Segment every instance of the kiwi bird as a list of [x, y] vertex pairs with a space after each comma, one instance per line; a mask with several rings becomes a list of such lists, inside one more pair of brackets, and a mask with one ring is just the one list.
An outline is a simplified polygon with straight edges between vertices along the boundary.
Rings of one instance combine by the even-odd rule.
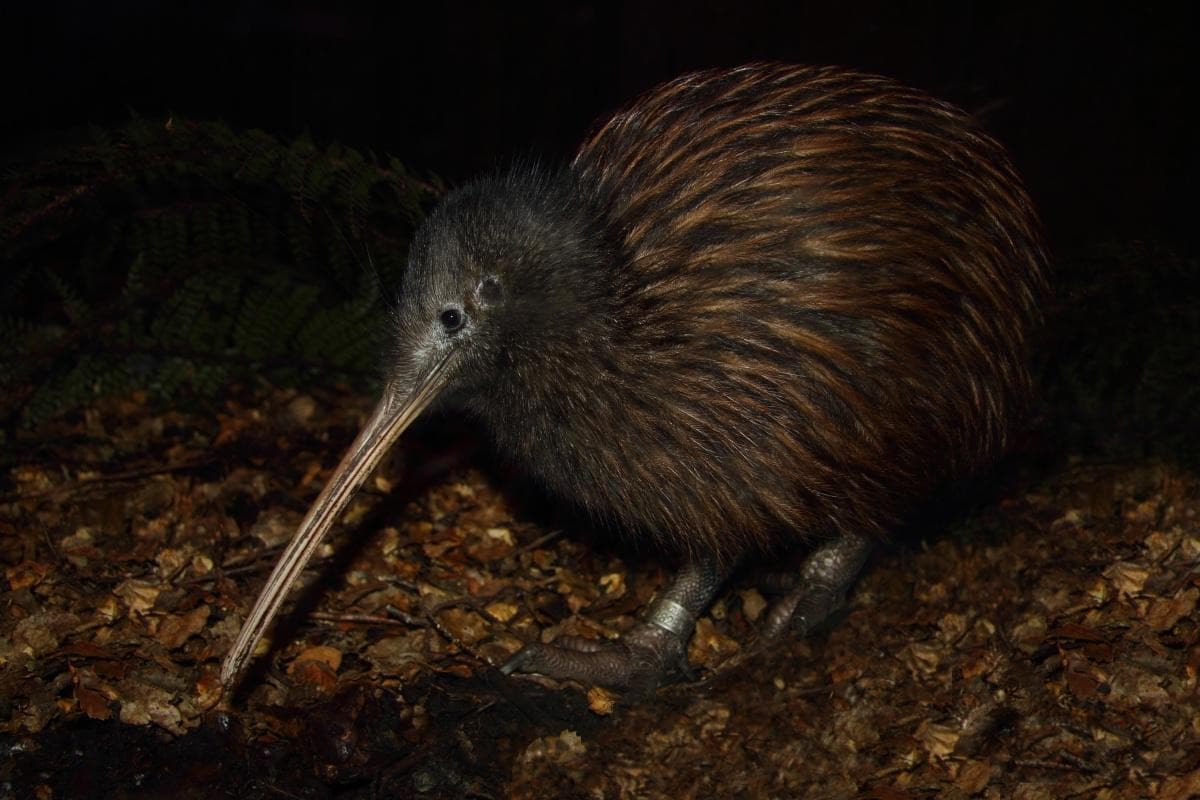
[[762, 632], [806, 631], [837, 609], [874, 543], [941, 484], [967, 475], [997, 457], [1029, 393], [1027, 353], [1045, 291], [1045, 254], [1034, 209], [1004, 150], [966, 113], [891, 80], [840, 69], [761, 64], [688, 74], [649, 92], [597, 127], [567, 167], [518, 166], [457, 188], [430, 214], [412, 243], [393, 322], [386, 385], [374, 413], [308, 514], [258, 599], [222, 669], [226, 684], [236, 678], [297, 575], [361, 482], [410, 422], [433, 402], [479, 418], [500, 453], [552, 496], [580, 510], [601, 526], [651, 540], [680, 561], [680, 571], [624, 637], [610, 642], [561, 641], [528, 645], [502, 668], [625, 688], [654, 686], [681, 657], [694, 624], [741, 555], [794, 545], [809, 548], [794, 586], [769, 612]]

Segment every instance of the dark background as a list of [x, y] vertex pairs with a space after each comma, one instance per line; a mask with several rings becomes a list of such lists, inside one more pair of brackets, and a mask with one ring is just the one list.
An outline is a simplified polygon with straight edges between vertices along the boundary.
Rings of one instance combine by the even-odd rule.
[[76, 125], [125, 121], [130, 112], [222, 119], [240, 128], [259, 127], [286, 138], [308, 131], [322, 144], [334, 141], [396, 155], [414, 170], [435, 172], [453, 182], [517, 153], [565, 157], [596, 119], [650, 86], [689, 69], [763, 59], [846, 65], [886, 73], [945, 97], [982, 117], [989, 128], [1008, 144], [1043, 211], [1055, 245], [1064, 250], [1101, 239], [1150, 239], [1183, 251], [1194, 251], [1195, 128], [1183, 122], [1194, 114], [1196, 26], [1192, 6], [1143, 4], [1111, 11], [1054, 4], [886, 3], [564, 3], [513, 12], [508, 5], [448, 4], [437, 9], [405, 3], [224, 3], [78, 0], [9, 6], [2, 14], [4, 92], [0, 155], [16, 156]]

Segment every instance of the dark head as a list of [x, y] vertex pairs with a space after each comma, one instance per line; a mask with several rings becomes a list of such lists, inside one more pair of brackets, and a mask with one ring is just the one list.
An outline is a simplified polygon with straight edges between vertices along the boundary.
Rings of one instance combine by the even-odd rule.
[[567, 173], [550, 173], [531, 168], [520, 168], [474, 182], [450, 194], [423, 225], [413, 242], [401, 289], [401, 299], [392, 314], [393, 333], [386, 385], [380, 402], [301, 525], [261, 593], [221, 670], [225, 684], [236, 677], [313, 551], [364, 480], [403, 431], [437, 397], [486, 417], [501, 418], [520, 413], [523, 393], [533, 384], [554, 387], [556, 366], [570, 361], [587, 342], [595, 342], [608, 324], [613, 262], [598, 217]]
[[443, 399], [475, 406], [478, 394], [502, 395], [532, 369], [546, 367], [553, 359], [604, 324], [611, 283], [611, 264], [596, 214], [582, 198], [569, 174], [521, 167], [480, 180], [454, 191], [431, 215], [413, 240], [398, 306], [393, 313], [392, 347], [389, 362], [389, 383], [403, 392], [433, 378]]

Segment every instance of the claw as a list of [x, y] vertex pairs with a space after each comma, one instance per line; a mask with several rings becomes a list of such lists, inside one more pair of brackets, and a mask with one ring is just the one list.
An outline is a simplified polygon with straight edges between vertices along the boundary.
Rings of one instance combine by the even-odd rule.
[[569, 636], [560, 637], [554, 644], [528, 644], [500, 668], [503, 674], [534, 673], [559, 680], [573, 680], [581, 683], [643, 693], [655, 689], [673, 669], [681, 666], [687, 671], [685, 652], [697, 617], [708, 604], [727, 573], [728, 565], [722, 566], [709, 559], [701, 559], [687, 564], [651, 605], [644, 620], [618, 640], [598, 641]]
[[524, 647], [500, 668], [503, 674], [534, 673], [559, 680], [572, 680], [585, 684], [641, 692], [649, 691], [657, 687], [671, 670], [683, 660], [687, 639], [650, 623], [641, 623], [622, 638], [614, 641], [596, 641], [564, 636], [553, 644], [532, 643]]
[[517, 672], [527, 672], [532, 670], [526, 670], [526, 665], [532, 660], [536, 659], [535, 649], [537, 645], [527, 645], [520, 650], [499, 668], [501, 673], [507, 676]]

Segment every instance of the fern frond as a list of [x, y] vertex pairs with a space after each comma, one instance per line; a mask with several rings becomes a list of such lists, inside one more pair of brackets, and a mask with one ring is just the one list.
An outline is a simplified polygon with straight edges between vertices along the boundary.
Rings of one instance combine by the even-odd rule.
[[371, 378], [381, 335], [379, 297], [397, 284], [409, 235], [438, 192], [436, 183], [414, 179], [396, 159], [381, 159], [335, 143], [321, 148], [306, 135], [285, 143], [262, 131], [239, 132], [219, 123], [134, 118], [118, 129], [91, 127], [84, 142], [5, 169], [6, 194], [0, 203], [0, 344], [1, 417], [8, 425], [17, 417], [28, 427], [106, 394], [140, 388], [165, 401], [214, 395], [232, 380], [262, 377], [282, 382], [317, 376]]

